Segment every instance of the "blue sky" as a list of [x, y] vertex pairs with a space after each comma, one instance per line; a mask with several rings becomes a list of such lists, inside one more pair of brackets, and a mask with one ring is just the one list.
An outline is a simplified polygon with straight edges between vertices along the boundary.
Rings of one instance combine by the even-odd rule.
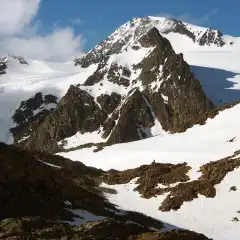
[[1, 0], [0, 17], [0, 55], [5, 55], [10, 54], [22, 56], [26, 58], [50, 61], [69, 61], [89, 50], [112, 33], [116, 28], [135, 17], [150, 16], [170, 16], [196, 25], [216, 28], [226, 34], [236, 36], [240, 36], [240, 29], [238, 25], [240, 21], [240, 0], [14, 0]]
[[238, 24], [240, 21], [239, 8], [240, 10], [240, 0], [153, 0], [70, 0], [42, 0], [38, 13], [35, 19], [38, 19], [42, 21], [41, 31], [47, 33], [51, 31], [53, 27], [64, 27], [69, 26], [73, 27], [76, 34], [80, 34], [84, 37], [85, 41], [83, 49], [88, 50], [105, 38], [119, 26], [134, 17], [153, 15], [169, 15], [202, 26], [209, 26], [220, 29], [222, 32], [240, 37], [240, 30]]

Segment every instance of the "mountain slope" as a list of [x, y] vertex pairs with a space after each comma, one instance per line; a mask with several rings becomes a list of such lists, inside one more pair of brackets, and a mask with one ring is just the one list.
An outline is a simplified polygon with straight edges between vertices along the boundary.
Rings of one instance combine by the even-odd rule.
[[[31, 123], [27, 128], [14, 133], [15, 141], [20, 141], [20, 146], [30, 149], [53, 152], [59, 151], [59, 142], [74, 135], [78, 132], [83, 133], [100, 131], [107, 145], [111, 144], [127, 142], [142, 139], [153, 135], [151, 128], [157, 124], [161, 126], [157, 135], [162, 131], [175, 132], [183, 131], [195, 124], [204, 123], [215, 106], [207, 99], [202, 90], [201, 86], [190, 71], [188, 64], [184, 60], [181, 54], [177, 55], [174, 51], [169, 41], [161, 36], [156, 28], [153, 28], [123, 51], [116, 56], [112, 56], [99, 63], [97, 70], [88, 78], [82, 86], [71, 86], [66, 94], [61, 100], [54, 111], [47, 116], [42, 117], [40, 122], [37, 126]], [[139, 56], [134, 62], [128, 61], [128, 58], [131, 54]], [[101, 94], [102, 90], [106, 90], [105, 97]], [[113, 99], [113, 94], [118, 95], [117, 99]], [[110, 100], [108, 104], [106, 97]]]

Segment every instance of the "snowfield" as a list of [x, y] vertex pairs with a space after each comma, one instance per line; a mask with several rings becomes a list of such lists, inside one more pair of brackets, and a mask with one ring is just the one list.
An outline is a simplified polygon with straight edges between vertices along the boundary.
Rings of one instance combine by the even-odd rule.
[[[138, 167], [144, 164], [149, 164], [154, 160], [161, 163], [171, 163], [175, 164], [186, 162], [192, 168], [189, 172], [190, 181], [198, 179], [201, 174], [198, 171], [200, 166], [211, 161], [215, 161], [231, 155], [240, 148], [240, 104], [232, 108], [222, 111], [213, 119], [208, 119], [205, 125], [197, 125], [183, 133], [174, 134], [162, 133], [158, 122], [152, 132], [160, 135], [135, 142], [113, 145], [95, 153], [95, 147], [58, 154], [76, 161], [80, 161], [87, 165], [107, 170], [112, 169], [123, 170]], [[217, 193], [215, 198], [207, 198], [201, 195], [191, 202], [185, 202], [178, 211], [162, 212], [157, 209], [165, 197], [164, 195], [149, 199], [142, 199], [138, 192], [132, 191], [136, 186], [134, 180], [127, 184], [108, 186], [117, 190], [117, 194], [107, 195], [109, 200], [123, 209], [138, 211], [144, 213], [176, 227], [189, 229], [201, 233], [216, 240], [240, 240], [239, 222], [233, 222], [232, 218], [240, 216], [237, 212], [240, 208], [239, 200], [240, 196], [240, 169], [236, 169], [232, 172], [228, 173], [222, 182], [216, 186]], [[98, 65], [92, 65], [87, 68], [76, 67], [72, 63], [55, 63], [27, 60], [30, 65], [20, 65], [15, 59], [10, 59], [7, 74], [0, 76], [0, 141], [12, 143], [12, 138], [9, 130], [14, 124], [11, 118], [16, 108], [18, 108], [22, 100], [26, 100], [37, 92], [55, 95], [60, 99], [66, 92], [71, 84], [82, 84], [96, 69]], [[227, 44], [223, 47], [209, 46], [201, 47], [185, 36], [174, 33], [163, 35], [168, 38], [176, 52], [183, 52], [184, 58], [189, 64], [196, 77], [200, 81], [207, 96], [217, 105], [221, 105], [235, 101], [240, 100], [240, 66], [239, 62], [240, 46], [240, 39], [229, 36], [223, 36], [226, 42], [233, 41], [232, 45]], [[82, 134], [77, 134], [67, 139], [67, 148], [72, 148], [90, 142], [97, 143], [103, 140], [97, 132]], [[136, 62], [140, 62], [142, 55], [133, 57], [133, 52], [128, 51], [116, 56], [112, 56], [113, 60], [127, 66]], [[124, 94], [125, 89], [114, 84], [108, 84], [105, 92], [119, 92]], [[98, 88], [94, 87], [84, 87], [95, 96], [99, 95]], [[190, 29], [196, 27], [195, 32], [200, 32], [204, 29], [189, 24]], [[237, 191], [228, 192], [231, 186], [237, 186]], [[126, 29], [119, 28], [121, 32], [129, 30], [129, 25], [125, 25]], [[115, 42], [120, 36], [114, 36]], [[167, 27], [163, 24], [159, 28]], [[87, 215], [86, 211], [82, 215]]]

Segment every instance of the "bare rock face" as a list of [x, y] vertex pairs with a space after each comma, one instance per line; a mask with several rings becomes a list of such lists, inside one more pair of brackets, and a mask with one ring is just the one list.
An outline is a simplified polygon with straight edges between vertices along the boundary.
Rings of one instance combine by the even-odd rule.
[[125, 100], [124, 104], [112, 114], [112, 117], [108, 118], [104, 125], [103, 129], [105, 130], [104, 135], [106, 139], [108, 136], [108, 144], [122, 143], [134, 141], [148, 137], [147, 133], [147, 129], [154, 125], [154, 117], [151, 109], [147, 100], [143, 94], [137, 89], [133, 89], [131, 93], [129, 98]]
[[100, 105], [103, 111], [109, 114], [113, 112], [117, 107], [120, 103], [121, 101], [121, 95], [120, 95], [116, 93], [112, 93], [111, 95], [105, 94], [101, 94], [101, 95], [97, 97], [97, 101]]
[[7, 73], [6, 72], [7, 66], [7, 59], [8, 58], [4, 57], [0, 59], [0, 75], [3, 74]]
[[156, 28], [154, 28], [147, 33], [148, 34], [140, 39], [141, 44], [147, 41], [149, 45], [150, 41], [147, 39], [150, 39], [155, 48], [136, 68], [142, 69], [141, 73], [139, 77], [142, 82], [146, 86], [146, 94], [149, 99], [151, 104], [155, 110], [155, 114], [163, 127], [164, 130], [174, 132], [183, 131], [195, 124], [201, 123], [205, 121], [209, 113], [214, 106], [204, 93], [199, 82], [194, 77], [193, 73], [191, 73], [189, 66], [184, 60], [182, 54], [175, 54], [169, 41], [160, 35]]
[[225, 45], [225, 43], [222, 39], [223, 34], [219, 31], [211, 28], [207, 29], [206, 31], [198, 41], [199, 45], [202, 46], [214, 44], [217, 46], [221, 47]]

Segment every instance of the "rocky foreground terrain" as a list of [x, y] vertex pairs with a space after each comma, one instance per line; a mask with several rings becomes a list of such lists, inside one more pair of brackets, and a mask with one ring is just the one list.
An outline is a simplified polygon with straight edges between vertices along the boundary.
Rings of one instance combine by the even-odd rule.
[[78, 162], [74, 162], [59, 156], [40, 153], [30, 153], [19, 148], [0, 143], [0, 186], [1, 194], [0, 205], [1, 219], [0, 226], [0, 239], [17, 239], [21, 240], [30, 239], [113, 239], [180, 239], [202, 240], [209, 239], [203, 235], [185, 230], [173, 230], [169, 232], [164, 232], [164, 223], [136, 212], [125, 211], [118, 209], [104, 198], [104, 192], [115, 194], [111, 189], [106, 189], [99, 187], [102, 179], [115, 179], [115, 173], [107, 172], [93, 168], [88, 167]]

